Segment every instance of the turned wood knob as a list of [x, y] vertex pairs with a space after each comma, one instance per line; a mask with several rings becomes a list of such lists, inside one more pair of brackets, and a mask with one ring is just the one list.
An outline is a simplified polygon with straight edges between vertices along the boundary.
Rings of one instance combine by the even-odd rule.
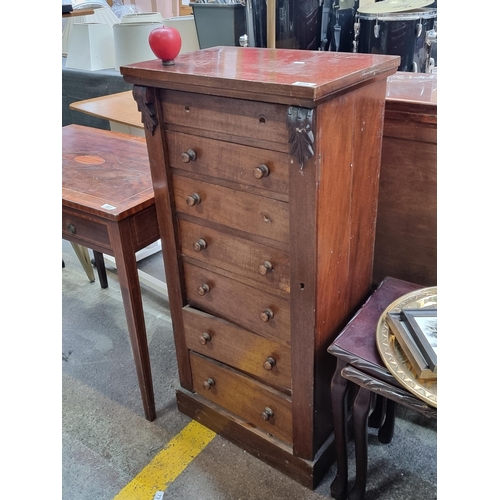
[[267, 322], [274, 317], [274, 314], [272, 310], [270, 309], [265, 309], [264, 311], [260, 313], [260, 318], [263, 322]]
[[259, 265], [258, 269], [260, 274], [264, 276], [265, 275], [269, 272], [272, 271], [273, 267], [271, 263], [269, 261], [265, 261]]
[[208, 333], [204, 332], [200, 337], [199, 339], [199, 343], [202, 345], [206, 345], [207, 343], [207, 342], [211, 341], [211, 337]]
[[272, 357], [268, 357], [264, 363], [263, 366], [266, 370], [272, 370], [276, 363], [275, 359]]
[[253, 170], [253, 175], [256, 179], [260, 179], [264, 177], [268, 176], [270, 171], [268, 166], [264, 164], [261, 164]]
[[188, 150], [184, 152], [181, 154], [181, 158], [184, 163], [188, 163], [192, 161], [195, 161], [197, 158], [196, 152], [192, 149], [188, 149]]
[[206, 284], [202, 284], [202, 285], [198, 287], [197, 291], [200, 296], [203, 296], [210, 291], [210, 287]]
[[191, 207], [201, 203], [201, 199], [199, 195], [197, 193], [193, 193], [186, 198], [186, 203]]
[[197, 252], [199, 252], [204, 249], [207, 248], [207, 242], [203, 239], [198, 239], [193, 245], [194, 250]]
[[262, 413], [261, 416], [263, 420], [268, 421], [270, 417], [274, 417], [274, 413], [272, 409], [268, 407], [266, 407]]
[[210, 390], [215, 384], [215, 381], [211, 378], [206, 378], [208, 379], [203, 382], [203, 386], [206, 390]]
[[76, 231], [76, 226], [70, 223], [67, 227], [68, 231], [72, 234], [76, 234], [77, 230]]

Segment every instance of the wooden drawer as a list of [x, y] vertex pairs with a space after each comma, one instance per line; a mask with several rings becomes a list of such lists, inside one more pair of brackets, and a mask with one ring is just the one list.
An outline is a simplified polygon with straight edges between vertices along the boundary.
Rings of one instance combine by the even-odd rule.
[[251, 147], [185, 134], [168, 131], [167, 136], [169, 163], [171, 167], [195, 173], [243, 184], [251, 188], [258, 188], [281, 194], [288, 195], [289, 187], [289, 162], [287, 154]]
[[194, 391], [238, 416], [250, 424], [288, 443], [292, 443], [292, 426], [291, 403], [290, 398], [270, 387], [260, 383], [222, 364], [191, 352], [190, 357], [193, 379], [193, 385]]
[[257, 377], [263, 381], [277, 387], [291, 389], [291, 349], [287, 347], [238, 327], [230, 323], [185, 305], [183, 309], [184, 328], [187, 347], [192, 350]]
[[131, 220], [133, 229], [132, 234], [136, 248], [140, 249], [160, 239], [159, 229], [157, 221], [156, 210], [156, 205], [151, 206], [134, 215]]
[[93, 248], [91, 243], [96, 243], [103, 247], [111, 248], [107, 225], [105, 223], [77, 215], [70, 210], [63, 210], [62, 217], [62, 237], [69, 240], [74, 239], [87, 242], [90, 248]]
[[204, 135], [203, 131], [207, 130], [221, 134], [277, 143], [287, 145], [287, 152], [289, 136], [286, 125], [288, 108], [284, 105], [221, 97], [169, 90], [161, 90], [161, 97], [163, 112], [167, 126], [188, 127], [192, 129], [197, 129], [202, 132], [192, 131], [198, 135]]
[[289, 302], [281, 297], [257, 289], [226, 277], [184, 262], [185, 285], [188, 303], [198, 309], [206, 311], [233, 322], [242, 327], [283, 344], [290, 346], [290, 311]]
[[[255, 234], [273, 240], [288, 243], [289, 239], [289, 218], [288, 203], [274, 200], [240, 191], [235, 190], [178, 175], [173, 175], [175, 203], [177, 211], [208, 220], [243, 231]], [[192, 206], [188, 205], [195, 199], [196, 203]]]
[[260, 283], [271, 286], [288, 293], [290, 292], [290, 278], [289, 255], [285, 251], [229, 235], [223, 232], [186, 221], [180, 219], [179, 224], [181, 248], [181, 254], [254, 280]]

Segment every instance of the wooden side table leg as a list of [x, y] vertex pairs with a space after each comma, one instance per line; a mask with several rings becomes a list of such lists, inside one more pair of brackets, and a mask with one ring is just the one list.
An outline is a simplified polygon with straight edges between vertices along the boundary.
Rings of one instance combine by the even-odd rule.
[[347, 404], [348, 382], [345, 378], [341, 376], [341, 371], [347, 365], [342, 361], [337, 358], [337, 365], [331, 381], [331, 394], [333, 418], [335, 440], [337, 468], [336, 475], [330, 486], [330, 490], [331, 496], [337, 500], [343, 500], [347, 497], [348, 481], [347, 442]]
[[393, 400], [387, 399], [387, 403], [386, 416], [384, 424], [380, 428], [378, 432], [378, 438], [381, 443], [385, 444], [389, 444], [392, 440], [394, 432], [395, 420], [395, 412], [397, 404]]
[[103, 254], [94, 250], [93, 251], [95, 263], [101, 287], [102, 288], [107, 288], [108, 286], [107, 276], [104, 259]]
[[149, 353], [140, 285], [134, 248], [132, 246], [132, 231], [127, 219], [117, 224], [110, 226], [111, 240], [113, 248], [121, 291], [129, 332], [130, 339], [139, 383], [146, 420], [153, 421], [156, 417], [155, 404]]
[[70, 242], [81, 264], [87, 275], [90, 282], [95, 282], [95, 276], [93, 270], [89, 253], [87, 248], [74, 242]]
[[355, 483], [349, 495], [349, 500], [363, 500], [365, 495], [367, 476], [367, 461], [368, 463], [367, 450], [368, 446], [367, 431], [368, 416], [369, 412], [372, 393], [368, 390], [360, 387], [353, 409], [354, 433], [356, 460], [356, 478]]

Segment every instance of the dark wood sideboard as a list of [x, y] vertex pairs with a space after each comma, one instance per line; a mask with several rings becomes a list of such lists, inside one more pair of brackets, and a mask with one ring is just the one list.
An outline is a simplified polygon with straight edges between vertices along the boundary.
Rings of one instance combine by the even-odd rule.
[[437, 286], [437, 74], [398, 73], [389, 78], [386, 101], [379, 193], [373, 276], [375, 283], [379, 284], [387, 276], [427, 286]]
[[386, 81], [395, 72], [400, 60], [395, 56], [234, 47], [216, 47], [179, 55], [174, 65], [164, 67], [159, 59], [121, 67], [125, 81], [134, 84], [133, 94], [142, 112], [160, 230], [181, 387], [177, 391], [178, 409], [308, 487], [313, 489], [334, 460], [330, 381], [334, 366], [326, 350], [371, 291]]

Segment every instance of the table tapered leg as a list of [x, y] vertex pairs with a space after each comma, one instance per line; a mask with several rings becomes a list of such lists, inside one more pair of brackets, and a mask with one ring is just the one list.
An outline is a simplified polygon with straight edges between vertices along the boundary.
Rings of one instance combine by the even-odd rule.
[[337, 468], [336, 475], [330, 486], [331, 496], [337, 500], [343, 500], [347, 497], [348, 479], [347, 448], [347, 404], [348, 382], [341, 374], [342, 369], [347, 365], [339, 359], [337, 359], [337, 365], [331, 383], [331, 393], [333, 417], [334, 431], [337, 460]]
[[111, 239], [115, 256], [117, 272], [123, 300], [133, 354], [145, 413], [147, 420], [152, 421], [156, 418], [156, 414], [149, 353], [140, 286], [135, 251], [132, 245], [132, 230], [127, 220], [126, 220], [110, 227]]
[[104, 259], [103, 254], [94, 250], [93, 252], [94, 256], [95, 266], [97, 270], [98, 275], [101, 287], [102, 288], [107, 288], [108, 286], [107, 276]]
[[349, 494], [349, 500], [363, 500], [365, 495], [367, 476], [367, 450], [368, 446], [367, 431], [368, 416], [370, 408], [371, 397], [372, 393], [368, 390], [361, 387], [356, 398], [353, 409], [354, 431], [356, 462], [356, 479], [353, 487]]

